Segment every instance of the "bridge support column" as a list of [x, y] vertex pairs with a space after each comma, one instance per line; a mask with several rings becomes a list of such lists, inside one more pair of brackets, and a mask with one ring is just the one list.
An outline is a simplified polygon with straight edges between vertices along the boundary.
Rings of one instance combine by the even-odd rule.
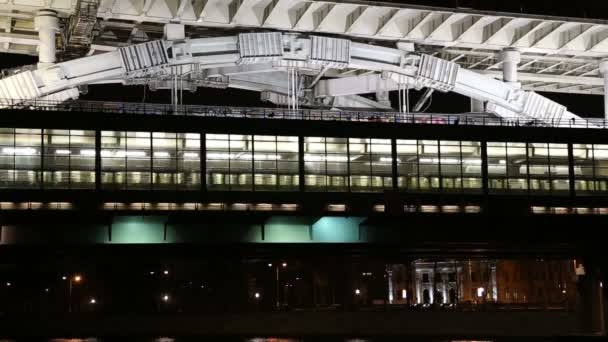
[[600, 70], [600, 73], [603, 75], [604, 79], [604, 117], [607, 121], [608, 119], [608, 60], [606, 60], [601, 62], [599, 66]]
[[40, 10], [34, 20], [35, 28], [38, 32], [39, 38], [39, 47], [38, 45], [39, 60], [38, 67], [44, 67], [56, 62], [56, 41], [55, 36], [59, 29], [59, 22], [56, 11], [44, 9], [46, 10]]
[[518, 74], [517, 76], [518, 65], [521, 61], [521, 54], [519, 50], [508, 48], [501, 51], [499, 57], [500, 61], [504, 63], [502, 64], [503, 74], [503, 81], [511, 84], [519, 88], [522, 86], [518, 81]]

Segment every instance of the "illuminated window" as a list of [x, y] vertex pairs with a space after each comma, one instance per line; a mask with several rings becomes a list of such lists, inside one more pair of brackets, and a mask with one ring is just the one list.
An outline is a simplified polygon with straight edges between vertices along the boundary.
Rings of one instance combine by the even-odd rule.
[[36, 188], [40, 186], [41, 180], [41, 153], [42, 133], [40, 129], [18, 129], [2, 128], [0, 131], [0, 186], [7, 188]]
[[305, 186], [306, 190], [313, 191], [347, 191], [348, 187], [347, 179], [348, 177], [348, 164], [349, 163], [347, 138], [304, 137]]
[[207, 157], [207, 169], [208, 189], [213, 190], [282, 191], [292, 191], [297, 190], [299, 185], [298, 164], [298, 138], [286, 136], [262, 136], [240, 135], [206, 134]]
[[432, 191], [459, 192], [480, 192], [482, 187], [481, 170], [482, 164], [480, 143], [471, 141], [447, 141], [425, 140], [397, 140], [398, 187], [402, 189], [427, 192]]
[[590, 144], [573, 144], [573, 150], [575, 179], [575, 190], [578, 192], [604, 192], [608, 191], [608, 145]]
[[488, 182], [490, 190], [494, 192], [508, 191], [512, 192], [519, 191], [523, 191], [528, 189], [528, 175], [527, 160], [526, 143], [504, 142], [487, 142], [488, 169]]
[[95, 187], [95, 131], [69, 130], [44, 130], [44, 140], [43, 163], [44, 168], [43, 175], [45, 188], [56, 188], [89, 189]]
[[364, 192], [368, 192], [381, 191], [392, 188], [392, 148], [390, 139], [359, 139], [349, 138], [350, 185], [351, 191], [355, 192], [359, 191]]

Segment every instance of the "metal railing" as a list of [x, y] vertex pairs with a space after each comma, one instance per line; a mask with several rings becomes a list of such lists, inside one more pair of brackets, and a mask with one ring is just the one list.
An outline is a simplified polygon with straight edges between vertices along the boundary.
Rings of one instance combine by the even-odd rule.
[[412, 113], [336, 110], [306, 109], [292, 110], [281, 108], [238, 107], [191, 105], [180, 105], [145, 103], [93, 101], [75, 101], [59, 102], [44, 100], [0, 100], [0, 110], [70, 111], [74, 112], [155, 115], [172, 115], [227, 118], [239, 118], [295, 120], [360, 122], [375, 122], [415, 124], [479, 126], [545, 127], [578, 128], [585, 128], [604, 129], [608, 128], [608, 121], [601, 119], [556, 120], [546, 121], [519, 117], [507, 118], [497, 117], [487, 113], [440, 114], [434, 113]]

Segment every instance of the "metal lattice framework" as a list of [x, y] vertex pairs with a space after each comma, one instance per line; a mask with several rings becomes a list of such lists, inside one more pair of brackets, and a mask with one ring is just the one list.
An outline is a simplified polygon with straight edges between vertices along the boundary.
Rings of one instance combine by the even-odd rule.
[[[269, 0], [97, 0], [98, 35], [91, 37], [90, 46], [98, 52], [162, 37], [164, 23], [184, 23], [188, 36], [193, 38], [225, 35], [227, 30], [273, 29], [284, 31], [311, 32], [318, 34], [337, 34], [357, 40], [393, 47], [395, 41], [416, 43], [421, 51], [458, 63], [464, 68], [479, 71], [499, 78], [501, 63], [497, 55], [503, 48], [516, 48], [522, 51], [519, 78], [526, 90], [594, 94], [603, 94], [603, 84], [599, 64], [608, 54], [608, 22], [604, 21], [484, 12], [351, 1]], [[36, 54], [37, 35], [33, 22], [36, 10], [53, 8], [68, 28], [68, 18], [78, 14], [80, 0], [0, 0], [0, 51]]]

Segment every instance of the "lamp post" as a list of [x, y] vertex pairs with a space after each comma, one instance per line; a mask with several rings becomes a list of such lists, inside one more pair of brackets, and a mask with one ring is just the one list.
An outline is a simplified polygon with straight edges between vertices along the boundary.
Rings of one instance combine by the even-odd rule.
[[[288, 263], [284, 262], [280, 264], [277, 264], [275, 269], [276, 273], [276, 306], [277, 310], [279, 310], [281, 305], [280, 300], [280, 293], [281, 289], [280, 282], [280, 268], [286, 268]], [[272, 264], [267, 264], [271, 267], [272, 267]]]
[[72, 292], [73, 284], [75, 283], [77, 284], [81, 282], [83, 277], [77, 274], [72, 277], [69, 278], [69, 292], [68, 299], [69, 303], [68, 308], [68, 312], [72, 313]]

